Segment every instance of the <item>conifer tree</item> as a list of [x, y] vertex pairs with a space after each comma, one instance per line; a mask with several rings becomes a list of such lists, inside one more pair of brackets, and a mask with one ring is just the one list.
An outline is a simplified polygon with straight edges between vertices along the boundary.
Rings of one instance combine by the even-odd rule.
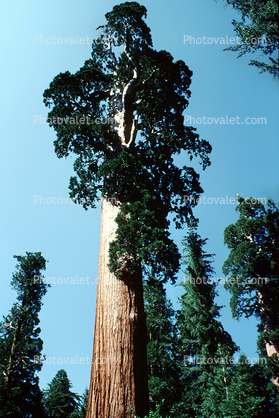
[[151, 277], [144, 286], [144, 298], [145, 310], [147, 318], [147, 356], [150, 405], [152, 411], [158, 411], [162, 417], [175, 417], [177, 412], [177, 405], [181, 399], [182, 389], [180, 380], [180, 376], [178, 340], [175, 329], [174, 322], [174, 312], [171, 302], [167, 298], [165, 289], [161, 281]]
[[[169, 233], [169, 215], [173, 215], [176, 227], [180, 227], [194, 219], [191, 206], [202, 191], [199, 182], [199, 176], [189, 164], [181, 168], [176, 167], [172, 158], [183, 150], [187, 152], [190, 160], [195, 156], [200, 157], [203, 169], [209, 165], [210, 144], [199, 137], [193, 128], [184, 126], [183, 112], [188, 105], [190, 80], [192, 73], [182, 60], [175, 62], [169, 52], [153, 50], [150, 31], [143, 19], [146, 15], [146, 8], [135, 2], [127, 2], [114, 7], [112, 11], [106, 14], [106, 24], [100, 27], [100, 38], [92, 45], [92, 56], [76, 74], [63, 73], [54, 78], [44, 95], [45, 104], [53, 109], [49, 113], [49, 123], [56, 130], [55, 151], [59, 158], [66, 157], [71, 153], [77, 156], [74, 166], [77, 175], [70, 179], [70, 195], [86, 208], [94, 206], [97, 198], [102, 197], [102, 214], [96, 316], [92, 367], [87, 418], [130, 417], [133, 411], [142, 418], [148, 411], [148, 393], [146, 351], [146, 325], [144, 311], [142, 277], [151, 273], [163, 281], [174, 280], [179, 267], [179, 252]], [[193, 199], [185, 201], [185, 194]]]
[[[184, 241], [186, 255], [183, 262], [186, 266], [184, 283], [182, 285], [185, 291], [180, 300], [181, 308], [177, 314], [177, 326], [180, 334], [181, 344], [181, 358], [183, 355], [183, 374], [182, 381], [185, 387], [183, 398], [186, 417], [189, 415], [194, 417], [207, 416], [214, 417], [219, 415], [220, 404], [227, 396], [229, 371], [233, 355], [237, 348], [229, 335], [218, 320], [220, 308], [214, 301], [216, 294], [216, 282], [212, 281], [213, 269], [211, 265], [212, 255], [205, 252], [203, 247], [207, 241], [200, 238], [196, 232], [191, 231]], [[218, 379], [215, 378], [218, 373]]]
[[46, 414], [48, 418], [70, 418], [72, 413], [73, 413], [77, 404], [77, 395], [70, 390], [72, 386], [65, 370], [61, 369], [56, 374], [49, 385], [48, 389], [44, 391], [44, 397], [43, 401], [45, 408]]
[[88, 388], [86, 388], [82, 396], [78, 398], [77, 404], [73, 413], [72, 413], [70, 418], [85, 418], [86, 414], [87, 407], [88, 401], [88, 395], [89, 391]]
[[14, 256], [17, 260], [16, 271], [13, 276], [11, 283], [12, 288], [17, 292], [17, 301], [13, 306], [10, 312], [0, 324], [1, 335], [0, 342], [0, 417], [23, 418], [40, 418], [44, 416], [41, 400], [42, 395], [38, 383], [38, 376], [35, 375], [41, 370], [42, 363], [36, 360], [41, 357], [41, 352], [43, 343], [39, 336], [40, 332], [38, 315], [42, 305], [42, 298], [45, 294], [48, 286], [42, 281], [41, 271], [45, 269], [46, 261], [40, 253], [28, 253], [27, 251], [26, 256]]
[[275, 399], [274, 392], [269, 385], [269, 379], [265, 362], [260, 361], [255, 364], [251, 364], [246, 356], [242, 354], [240, 357], [236, 355], [235, 362], [231, 368], [230, 382], [227, 397], [220, 406], [220, 410], [224, 417], [238, 418], [239, 416], [246, 418], [252, 417], [259, 418], [272, 418], [278, 416], [278, 410]]

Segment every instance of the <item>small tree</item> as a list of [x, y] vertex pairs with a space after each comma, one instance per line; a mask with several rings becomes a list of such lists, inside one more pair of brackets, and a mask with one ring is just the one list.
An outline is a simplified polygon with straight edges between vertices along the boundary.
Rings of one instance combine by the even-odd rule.
[[28, 418], [32, 417], [36, 418], [43, 417], [43, 410], [41, 402], [41, 392], [38, 385], [38, 378], [36, 374], [42, 367], [41, 362], [36, 360], [41, 357], [41, 353], [43, 343], [39, 336], [40, 332], [38, 314], [42, 305], [42, 298], [45, 294], [49, 285], [44, 284], [42, 280], [41, 271], [45, 269], [46, 261], [40, 253], [29, 253], [25, 256], [15, 256], [18, 262], [16, 266], [16, 272], [13, 276], [11, 283], [12, 288], [17, 292], [17, 301], [13, 306], [10, 312], [0, 324], [1, 333], [0, 344], [0, 417]]
[[46, 411], [47, 417], [52, 418], [69, 418], [75, 409], [77, 404], [77, 395], [70, 390], [72, 386], [68, 378], [67, 374], [65, 370], [61, 369], [56, 374], [49, 385], [48, 389], [44, 391], [44, 396], [43, 401]]

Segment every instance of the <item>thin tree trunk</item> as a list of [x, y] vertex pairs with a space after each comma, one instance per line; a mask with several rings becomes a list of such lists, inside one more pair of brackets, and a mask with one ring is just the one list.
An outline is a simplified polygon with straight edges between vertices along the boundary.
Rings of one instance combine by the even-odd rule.
[[[15, 330], [9, 355], [8, 363], [4, 378], [4, 382], [3, 389], [2, 397], [0, 399], [0, 410], [6, 403], [9, 399], [10, 395], [10, 388], [11, 374], [14, 358], [15, 351], [19, 336], [21, 328], [22, 321], [21, 318], [21, 312], [17, 324]], [[21, 310], [22, 312], [23, 306], [23, 304]]]
[[134, 417], [133, 413], [142, 418], [148, 412], [148, 392], [146, 354], [146, 321], [144, 312], [142, 279], [140, 269], [137, 277], [128, 280], [127, 273], [123, 273], [121, 280], [117, 279], [108, 269], [109, 251], [109, 243], [115, 238], [116, 224], [115, 219], [120, 207], [103, 198], [102, 205], [101, 234], [97, 291], [97, 300], [95, 326], [93, 356], [88, 405], [86, 418], [123, 418]]

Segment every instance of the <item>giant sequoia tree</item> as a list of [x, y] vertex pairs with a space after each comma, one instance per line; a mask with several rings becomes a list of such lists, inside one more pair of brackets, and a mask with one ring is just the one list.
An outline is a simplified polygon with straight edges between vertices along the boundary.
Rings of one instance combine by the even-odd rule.
[[189, 161], [195, 156], [200, 156], [203, 169], [209, 165], [208, 153], [212, 150], [206, 141], [200, 140], [194, 129], [183, 125], [183, 112], [188, 104], [191, 72], [183, 61], [174, 62], [173, 57], [166, 51], [153, 50], [150, 31], [143, 19], [146, 15], [146, 8], [135, 2], [126, 2], [113, 8], [106, 16], [107, 23], [100, 27], [100, 36], [93, 44], [92, 56], [77, 73], [71, 74], [67, 71], [56, 76], [44, 94], [45, 104], [50, 107], [49, 123], [56, 130], [55, 151], [59, 159], [72, 153], [77, 155], [74, 166], [77, 175], [70, 179], [70, 195], [82, 203], [85, 208], [94, 207], [97, 199], [102, 197], [102, 209], [97, 300], [92, 368], [88, 403], [87, 418], [130, 417], [133, 411], [141, 417], [148, 412], [148, 397], [146, 359], [146, 327], [144, 311], [142, 279], [144, 275], [152, 275], [163, 281], [174, 280], [179, 267], [179, 252], [169, 234], [170, 214], [178, 228], [190, 221], [195, 224], [190, 201], [185, 202], [183, 196], [188, 194], [196, 198], [202, 191], [199, 182], [199, 176], [191, 166], [178, 168], [172, 159], [183, 150], [187, 151]]

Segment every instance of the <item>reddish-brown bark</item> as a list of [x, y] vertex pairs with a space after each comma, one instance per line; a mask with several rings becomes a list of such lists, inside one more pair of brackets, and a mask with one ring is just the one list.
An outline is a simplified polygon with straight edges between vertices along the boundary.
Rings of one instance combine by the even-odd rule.
[[[260, 311], [261, 313], [261, 321], [263, 326], [264, 332], [269, 334], [275, 331], [275, 325], [269, 314], [264, 302], [265, 302], [265, 298], [259, 291], [258, 293], [258, 302], [261, 307]], [[278, 355], [277, 356], [278, 361], [279, 359], [279, 346], [271, 341], [265, 343], [265, 345], [267, 354], [270, 358], [274, 354]], [[273, 376], [272, 379], [274, 384], [279, 388], [279, 377], [277, 377]]]
[[123, 272], [121, 280], [117, 279], [108, 269], [108, 253], [109, 243], [114, 239], [116, 227], [115, 218], [119, 210], [119, 207], [104, 199], [102, 203], [101, 238], [100, 243], [99, 266], [97, 290], [97, 300], [92, 367], [89, 394], [88, 406], [86, 418], [129, 418], [135, 415], [142, 417], [148, 413], [148, 393], [146, 355], [146, 324], [143, 301], [142, 279], [140, 269], [137, 277], [127, 278], [127, 272]]

